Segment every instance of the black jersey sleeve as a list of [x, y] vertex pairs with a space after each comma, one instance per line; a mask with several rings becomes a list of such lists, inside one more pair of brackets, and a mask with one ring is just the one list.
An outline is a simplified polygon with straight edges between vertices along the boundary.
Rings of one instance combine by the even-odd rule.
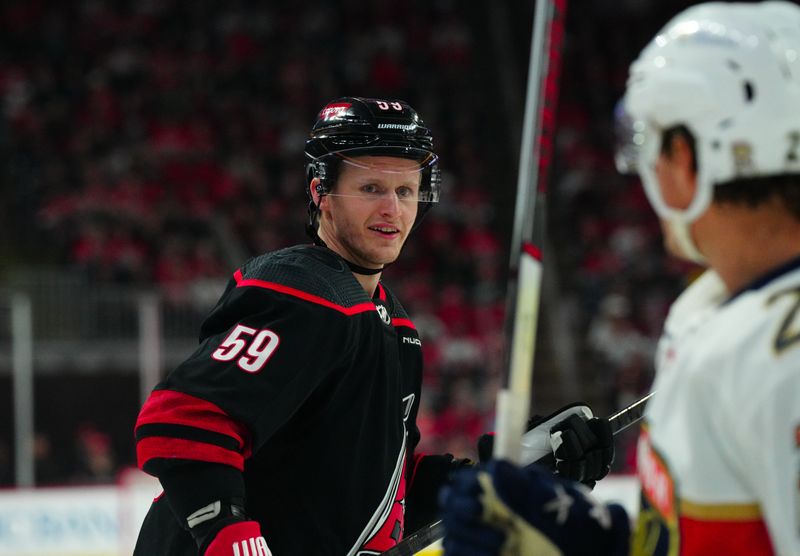
[[345, 365], [349, 354], [350, 320], [344, 307], [326, 301], [325, 297], [264, 281], [247, 280], [238, 272], [217, 306], [202, 326], [201, 344], [194, 353], [173, 371], [153, 391], [140, 412], [135, 431], [139, 467], [157, 476], [166, 468], [188, 462], [205, 462], [223, 464], [242, 470], [246, 459], [284, 425], [330, 372]]

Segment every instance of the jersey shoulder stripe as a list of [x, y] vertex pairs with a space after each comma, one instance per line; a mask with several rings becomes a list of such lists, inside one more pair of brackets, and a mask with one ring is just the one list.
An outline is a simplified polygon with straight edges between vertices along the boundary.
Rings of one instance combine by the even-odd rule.
[[239, 269], [234, 274], [234, 279], [236, 283], [236, 287], [256, 287], [274, 291], [288, 295], [330, 308], [349, 316], [367, 311], [374, 310], [374, 305], [370, 302], [365, 302], [350, 306], [345, 306], [335, 303], [324, 297], [316, 295], [294, 288], [277, 283], [256, 279], [243, 277]]
[[392, 318], [392, 324], [396, 327], [405, 327], [410, 328], [416, 330], [414, 323], [410, 319], [396, 318]]
[[375, 310], [371, 301], [344, 262], [337, 254], [325, 247], [300, 245], [257, 256], [246, 263], [233, 275], [237, 287], [258, 287], [289, 295], [334, 309], [347, 314], [355, 314], [368, 310]]

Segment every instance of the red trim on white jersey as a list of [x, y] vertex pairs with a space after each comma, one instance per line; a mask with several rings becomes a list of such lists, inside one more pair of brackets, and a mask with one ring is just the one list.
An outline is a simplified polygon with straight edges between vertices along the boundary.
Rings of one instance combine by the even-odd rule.
[[680, 528], [680, 556], [705, 556], [713, 554], [724, 554], [728, 556], [771, 556], [775, 553], [771, 546], [771, 540], [763, 520], [759, 519], [748, 521], [720, 521], [700, 520], [681, 516], [679, 520]]

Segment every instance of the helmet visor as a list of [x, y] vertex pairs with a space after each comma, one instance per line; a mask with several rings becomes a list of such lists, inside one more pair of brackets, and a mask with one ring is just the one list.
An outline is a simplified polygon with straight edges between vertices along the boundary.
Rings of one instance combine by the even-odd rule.
[[615, 165], [618, 171], [623, 174], [635, 174], [639, 171], [640, 159], [646, 141], [647, 129], [646, 124], [643, 120], [635, 118], [625, 109], [624, 98], [617, 103], [614, 112], [614, 133], [615, 137], [614, 154]]
[[356, 181], [356, 190], [349, 189], [347, 194], [337, 191], [329, 192], [328, 195], [358, 197], [368, 200], [378, 200], [392, 193], [402, 202], [435, 203], [439, 201], [438, 168], [438, 156], [428, 150], [405, 146], [401, 147], [375, 146], [341, 150], [323, 155], [328, 163], [332, 157], [337, 162], [339, 178], [345, 173], [353, 176]]

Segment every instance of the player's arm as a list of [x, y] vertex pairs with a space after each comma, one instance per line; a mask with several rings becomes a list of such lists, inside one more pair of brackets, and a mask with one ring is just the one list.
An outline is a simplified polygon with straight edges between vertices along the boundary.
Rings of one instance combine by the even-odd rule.
[[[138, 464], [144, 471], [159, 478], [169, 505], [180, 525], [194, 536], [200, 554], [206, 556], [235, 556], [237, 548], [242, 555], [244, 545], [268, 554], [258, 523], [247, 517], [243, 472], [246, 459], [289, 419], [293, 412], [324, 377], [328, 365], [313, 359], [300, 331], [334, 328], [325, 318], [334, 312], [317, 312], [308, 304], [298, 304], [273, 293], [255, 290], [229, 289], [203, 327], [204, 336], [198, 349], [169, 375], [151, 394], [140, 412], [135, 429]], [[328, 340], [341, 343], [340, 335], [330, 332], [319, 340], [321, 348], [329, 351]], [[263, 417], [265, 400], [270, 400], [270, 420]], [[297, 380], [298, 369], [302, 369], [303, 380]]]
[[521, 468], [504, 461], [493, 461], [485, 466], [459, 471], [448, 486], [442, 491], [441, 501], [445, 534], [444, 546], [447, 556], [512, 556], [575, 556], [589, 554], [600, 556], [622, 556], [628, 554], [630, 527], [629, 519], [624, 509], [616, 504], [607, 505], [593, 498], [585, 486], [553, 476], [549, 471], [536, 465]]
[[249, 450], [249, 435], [246, 427], [238, 423], [218, 407], [200, 398], [169, 390], [154, 390], [140, 412], [135, 431], [139, 465], [146, 472], [159, 478], [168, 504], [181, 527], [192, 534], [201, 556], [235, 556], [234, 545], [244, 543], [263, 546], [267, 555], [266, 543], [261, 534], [259, 524], [245, 516], [245, 491], [242, 473], [245, 456]]

